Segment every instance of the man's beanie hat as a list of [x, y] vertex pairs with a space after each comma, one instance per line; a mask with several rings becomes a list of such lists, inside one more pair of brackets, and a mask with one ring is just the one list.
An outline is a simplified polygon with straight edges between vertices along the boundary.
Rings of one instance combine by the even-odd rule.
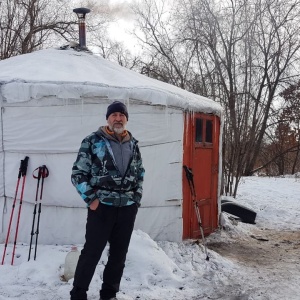
[[128, 113], [126, 105], [119, 101], [114, 101], [113, 103], [108, 106], [106, 115], [106, 119], [113, 113], [117, 112], [121, 113], [125, 115], [128, 121]]

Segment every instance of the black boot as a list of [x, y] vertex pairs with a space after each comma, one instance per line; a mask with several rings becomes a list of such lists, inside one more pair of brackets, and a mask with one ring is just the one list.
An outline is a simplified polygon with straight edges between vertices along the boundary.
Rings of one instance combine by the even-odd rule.
[[87, 294], [85, 290], [79, 288], [73, 287], [73, 288], [70, 292], [71, 298], [69, 299], [74, 300], [87, 300]]

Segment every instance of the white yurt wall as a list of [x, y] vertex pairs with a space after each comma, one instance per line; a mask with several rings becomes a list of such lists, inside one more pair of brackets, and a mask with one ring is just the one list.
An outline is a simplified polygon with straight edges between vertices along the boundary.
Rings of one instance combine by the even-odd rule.
[[[29, 243], [32, 224], [33, 211], [36, 195], [37, 179], [33, 178], [32, 173], [36, 168], [44, 164], [49, 168], [49, 176], [44, 181], [40, 227], [39, 242], [45, 244], [61, 244], [84, 243], [86, 212], [85, 204], [72, 185], [70, 179], [72, 165], [75, 160], [82, 139], [100, 126], [106, 124], [105, 116], [107, 105], [114, 100], [87, 98], [79, 100], [69, 99], [59, 100], [52, 96], [48, 96], [45, 100], [7, 104], [3, 113], [3, 137], [5, 152], [4, 170], [6, 181], [5, 185], [6, 201], [0, 201], [6, 205], [3, 216], [3, 229], [0, 236], [0, 242], [5, 240], [14, 196], [20, 162], [25, 156], [29, 156], [29, 160], [20, 222], [18, 242]], [[180, 241], [182, 236], [182, 217], [181, 213], [182, 189], [181, 185], [183, 120], [182, 110], [157, 106], [146, 105], [136, 101], [123, 101], [128, 105], [129, 115], [128, 128], [139, 141], [140, 146], [146, 171], [142, 206], [139, 211], [136, 223], [136, 229], [141, 229], [157, 240], [165, 240]], [[14, 219], [10, 242], [13, 242], [15, 223]], [[19, 199], [15, 209], [15, 216], [17, 215]], [[5, 193], [0, 190], [2, 196]]]
[[[0, 109], [1, 107], [0, 114], [0, 212], [2, 212], [4, 208], [4, 158], [3, 147], [2, 128], [2, 106], [1, 95], [0, 97]], [[3, 219], [1, 216], [0, 231], [0, 235], [3, 230]]]

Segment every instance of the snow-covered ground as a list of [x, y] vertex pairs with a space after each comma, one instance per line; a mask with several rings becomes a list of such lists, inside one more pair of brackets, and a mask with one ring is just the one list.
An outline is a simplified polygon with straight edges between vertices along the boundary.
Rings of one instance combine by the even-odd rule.
[[[148, 235], [141, 231], [134, 231], [118, 299], [123, 300], [179, 300], [216, 299], [229, 300], [233, 299], [273, 300], [280, 299], [293, 300], [300, 299], [300, 266], [299, 262], [300, 252], [300, 179], [292, 177], [286, 178], [249, 177], [242, 180], [236, 201], [257, 211], [256, 225], [241, 223], [231, 219], [228, 215], [224, 215], [226, 222], [224, 229], [213, 234], [206, 239], [210, 260], [206, 261], [203, 245], [193, 241], [186, 241], [181, 243], [165, 242], [155, 242]], [[60, 281], [60, 277], [64, 271], [64, 260], [72, 245], [38, 245], [37, 260], [27, 261], [29, 246], [17, 244], [15, 266], [10, 265], [12, 246], [8, 244], [5, 264], [0, 266], [0, 300], [10, 299], [35, 300], [48, 300], [69, 299], [69, 292], [72, 286], [72, 279], [67, 282]], [[102, 273], [107, 255], [104, 253], [94, 275], [87, 298], [98, 300]], [[0, 253], [2, 258], [4, 245], [0, 244]], [[79, 249], [83, 246], [78, 244]]]

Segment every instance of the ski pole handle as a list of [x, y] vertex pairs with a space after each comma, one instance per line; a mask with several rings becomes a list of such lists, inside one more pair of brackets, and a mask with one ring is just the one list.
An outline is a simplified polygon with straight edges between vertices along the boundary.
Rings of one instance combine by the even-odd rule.
[[20, 174], [19, 172], [20, 178], [22, 174], [23, 177], [26, 176], [28, 164], [29, 157], [27, 156], [23, 159], [25, 160], [21, 160], [20, 169]]
[[[39, 167], [34, 170], [32, 174], [35, 179], [46, 178], [49, 176], [49, 171], [47, 167], [45, 166], [47, 165], [43, 165]], [[38, 174], [37, 177], [34, 173], [38, 170]]]
[[186, 172], [186, 176], [188, 181], [192, 196], [195, 197], [196, 197], [195, 186], [194, 187], [193, 173], [191, 168], [188, 168], [185, 164], [183, 167]]
[[47, 167], [45, 166], [47, 165], [44, 165], [40, 168], [42, 168], [41, 174], [42, 178], [47, 178], [49, 175], [49, 171]]

